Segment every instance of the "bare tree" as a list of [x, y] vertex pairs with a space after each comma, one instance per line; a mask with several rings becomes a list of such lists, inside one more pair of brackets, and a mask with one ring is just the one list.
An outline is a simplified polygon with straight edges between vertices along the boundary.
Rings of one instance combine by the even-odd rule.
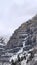
[[0, 41], [1, 45], [2, 43], [5, 44], [5, 39], [2, 37], [0, 37]]

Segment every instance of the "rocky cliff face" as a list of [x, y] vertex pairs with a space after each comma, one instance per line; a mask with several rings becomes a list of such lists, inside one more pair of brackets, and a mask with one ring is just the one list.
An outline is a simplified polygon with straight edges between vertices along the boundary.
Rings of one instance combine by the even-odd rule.
[[[27, 38], [26, 44], [30, 45], [28, 44], [34, 44], [35, 41], [37, 44], [37, 15], [35, 16], [30, 20], [26, 21], [26, 23], [24, 23], [16, 30], [14, 32], [10, 38], [8, 42], [6, 47], [9, 48], [17, 47], [18, 46], [22, 46], [23, 44], [24, 42], [25, 44], [25, 39]], [[28, 39], [27, 37], [28, 35]], [[27, 44], [27, 42], [28, 42], [28, 43]]]

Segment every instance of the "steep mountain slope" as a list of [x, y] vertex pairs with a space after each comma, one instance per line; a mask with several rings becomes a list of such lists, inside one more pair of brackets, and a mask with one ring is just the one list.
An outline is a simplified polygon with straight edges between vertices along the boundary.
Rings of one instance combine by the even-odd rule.
[[[13, 48], [18, 46], [22, 46], [23, 45], [23, 43], [26, 43], [26, 44], [34, 44], [35, 41], [37, 43], [37, 15], [32, 18], [31, 20], [26, 21], [26, 23], [23, 23], [17, 30], [14, 31], [14, 34], [10, 38], [8, 42], [6, 48]], [[27, 38], [27, 41], [25, 42], [25, 38]], [[27, 38], [28, 35], [28, 38]], [[28, 40], [29, 39], [29, 40]], [[30, 41], [30, 42], [29, 42]]]

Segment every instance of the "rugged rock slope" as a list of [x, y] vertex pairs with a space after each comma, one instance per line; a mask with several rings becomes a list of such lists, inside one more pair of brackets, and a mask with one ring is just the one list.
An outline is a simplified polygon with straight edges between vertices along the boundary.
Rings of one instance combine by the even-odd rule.
[[[13, 48], [13, 47], [22, 46], [23, 45], [23, 41], [25, 43], [25, 39], [29, 35], [30, 37], [29, 38], [31, 38], [32, 42], [33, 45], [35, 41], [35, 39], [37, 43], [37, 15], [32, 18], [31, 20], [26, 21], [26, 23], [23, 23], [18, 29], [14, 31], [14, 33], [12, 35], [9, 40], [7, 44], [7, 46], [6, 46], [7, 48]], [[29, 41], [27, 40], [27, 41]], [[36, 38], [36, 39], [35, 38]], [[27, 43], [27, 42], [26, 42]], [[30, 43], [29, 44], [30, 44]]]

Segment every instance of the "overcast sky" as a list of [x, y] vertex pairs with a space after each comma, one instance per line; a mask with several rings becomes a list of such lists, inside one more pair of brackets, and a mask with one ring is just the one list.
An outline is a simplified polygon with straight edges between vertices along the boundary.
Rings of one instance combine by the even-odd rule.
[[4, 35], [2, 34], [8, 35], [12, 35], [12, 34], [14, 31], [16, 29], [24, 22], [29, 19], [36, 14], [37, 14], [37, 0], [0, 0], [0, 35]]

